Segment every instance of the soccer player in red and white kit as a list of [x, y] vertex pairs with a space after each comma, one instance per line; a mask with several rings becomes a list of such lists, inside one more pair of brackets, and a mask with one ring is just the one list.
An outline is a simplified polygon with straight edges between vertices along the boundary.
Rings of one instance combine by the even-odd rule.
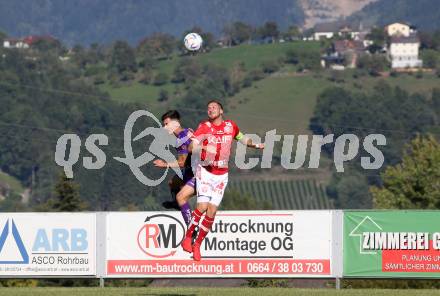
[[[201, 259], [200, 248], [202, 242], [208, 233], [213, 223], [217, 209], [221, 202], [228, 180], [228, 163], [233, 139], [241, 142], [249, 147], [260, 149], [264, 149], [264, 144], [254, 144], [251, 139], [245, 138], [233, 120], [223, 120], [223, 105], [219, 102], [214, 100], [209, 102], [207, 106], [208, 120], [200, 123], [192, 138], [192, 148], [193, 152], [199, 149], [201, 162], [198, 166], [196, 172], [197, 196], [197, 207], [192, 213], [192, 218], [184, 239], [182, 242], [182, 248], [186, 251], [192, 253], [194, 260], [198, 261]], [[202, 217], [206, 211], [206, 214], [199, 227], [199, 233], [193, 245], [192, 244], [192, 236]]]

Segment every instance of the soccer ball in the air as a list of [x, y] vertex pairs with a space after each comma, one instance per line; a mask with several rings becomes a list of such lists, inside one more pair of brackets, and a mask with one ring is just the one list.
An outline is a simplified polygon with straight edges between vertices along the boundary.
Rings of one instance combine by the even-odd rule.
[[184, 43], [187, 50], [192, 51], [197, 51], [201, 48], [203, 41], [200, 35], [196, 33], [190, 33], [186, 35], [184, 39]]

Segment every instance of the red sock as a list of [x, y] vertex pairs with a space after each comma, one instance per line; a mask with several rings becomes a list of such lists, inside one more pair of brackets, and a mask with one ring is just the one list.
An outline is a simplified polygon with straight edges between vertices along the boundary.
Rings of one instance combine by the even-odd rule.
[[210, 230], [212, 225], [214, 221], [214, 217], [210, 217], [206, 215], [205, 216], [205, 217], [201, 224], [198, 237], [197, 238], [195, 242], [195, 244], [201, 245], [201, 244], [203, 240], [206, 236]]
[[192, 217], [185, 236], [191, 238], [193, 233], [195, 229], [198, 225], [201, 218], [202, 214], [198, 209], [195, 209], [192, 213]]

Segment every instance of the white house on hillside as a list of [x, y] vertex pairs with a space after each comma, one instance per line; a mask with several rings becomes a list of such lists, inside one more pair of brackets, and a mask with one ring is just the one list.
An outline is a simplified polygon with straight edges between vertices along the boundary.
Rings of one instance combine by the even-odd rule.
[[4, 39], [3, 43], [3, 47], [5, 48], [12, 49], [27, 49], [37, 42], [41, 41], [52, 42], [58, 42], [55, 38], [49, 35], [30, 35], [23, 38], [17, 39], [19, 38], [8, 38]]
[[422, 67], [423, 63], [418, 57], [419, 53], [420, 41], [415, 33], [411, 33], [410, 35], [406, 36], [402, 35], [398, 36], [392, 36], [389, 48], [389, 57], [392, 64], [392, 68], [413, 68]]
[[315, 40], [328, 39], [332, 38], [336, 35], [341, 36], [348, 36], [352, 38], [356, 38], [362, 31], [362, 24], [357, 29], [347, 24], [339, 22], [333, 22], [331, 23], [323, 23], [317, 24], [314, 28], [313, 39]]
[[29, 44], [27, 44], [24, 40], [20, 39], [10, 38], [8, 38], [3, 41], [3, 47], [11, 49], [12, 48], [18, 48], [25, 49], [29, 48]]
[[415, 32], [414, 31], [411, 27], [410, 25], [404, 23], [396, 22], [397, 23], [393, 23], [385, 27], [385, 32], [386, 32], [388, 36], [396, 36], [398, 35], [407, 37], [411, 36], [409, 35]]
[[314, 29], [313, 38], [315, 40], [328, 39], [332, 38], [339, 29], [339, 27], [334, 24], [328, 23], [322, 24], [317, 24]]

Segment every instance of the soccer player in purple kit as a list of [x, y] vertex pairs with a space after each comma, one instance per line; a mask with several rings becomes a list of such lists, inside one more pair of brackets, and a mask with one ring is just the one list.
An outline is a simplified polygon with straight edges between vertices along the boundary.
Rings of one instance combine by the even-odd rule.
[[180, 209], [181, 212], [186, 225], [189, 225], [191, 218], [191, 210], [188, 201], [195, 193], [195, 179], [191, 165], [191, 153], [189, 150], [189, 146], [191, 142], [192, 130], [188, 128], [183, 128], [180, 123], [180, 114], [175, 110], [170, 110], [163, 114], [161, 118], [164, 128], [167, 129], [170, 134], [173, 133], [177, 138], [177, 143], [176, 147], [178, 156], [177, 162], [172, 163], [168, 163], [163, 160], [158, 159], [153, 162], [156, 167], [164, 168], [171, 167], [180, 167], [182, 170], [183, 180], [176, 175], [175, 174], [169, 182], [170, 192], [174, 198], [172, 201], [167, 201], [162, 204], [166, 208], [173, 208]]

